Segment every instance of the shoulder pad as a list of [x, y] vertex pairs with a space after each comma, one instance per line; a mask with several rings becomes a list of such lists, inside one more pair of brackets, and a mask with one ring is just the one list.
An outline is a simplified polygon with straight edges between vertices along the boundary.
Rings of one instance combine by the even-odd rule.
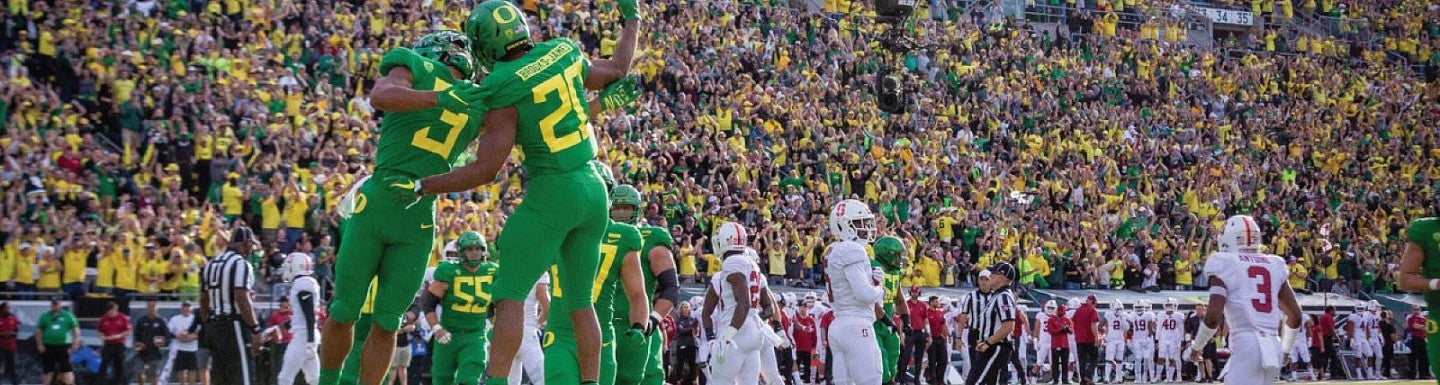
[[839, 242], [831, 245], [829, 252], [826, 256], [828, 263], [836, 266], [843, 267], [858, 263], [865, 263], [870, 260], [863, 245], [856, 242]]
[[745, 256], [737, 254], [727, 258], [722, 263], [722, 272], [727, 273], [750, 273], [755, 265], [747, 258]]
[[452, 281], [455, 275], [459, 265], [453, 262], [443, 262], [434, 270], [433, 279], [437, 281], [448, 282]]
[[1234, 253], [1216, 252], [1207, 257], [1201, 277], [1201, 279], [1207, 279], [1211, 276], [1215, 276], [1224, 272], [1232, 264]]
[[654, 226], [647, 226], [642, 232], [646, 240], [655, 246], [673, 246], [673, 239], [669, 231], [662, 227]]
[[380, 75], [385, 76], [392, 68], [404, 66], [408, 68], [413, 72], [417, 72], [413, 65], [423, 58], [409, 48], [403, 47], [397, 47], [386, 52], [382, 59], [380, 67]]

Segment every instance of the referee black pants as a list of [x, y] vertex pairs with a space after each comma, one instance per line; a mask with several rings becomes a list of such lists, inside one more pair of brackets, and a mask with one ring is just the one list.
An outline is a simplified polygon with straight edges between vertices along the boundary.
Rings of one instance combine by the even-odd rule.
[[1009, 364], [1014, 347], [1011, 343], [1008, 342], [989, 347], [984, 351], [975, 350], [971, 358], [971, 367], [968, 374], [966, 384], [973, 385], [992, 385], [999, 384], [1001, 380], [1000, 375]]
[[222, 317], [207, 322], [204, 326], [202, 338], [206, 347], [211, 350], [211, 355], [217, 359], [212, 360], [210, 371], [211, 385], [252, 385], [253, 370], [254, 363], [248, 347], [251, 339], [251, 334], [240, 319], [233, 317]]

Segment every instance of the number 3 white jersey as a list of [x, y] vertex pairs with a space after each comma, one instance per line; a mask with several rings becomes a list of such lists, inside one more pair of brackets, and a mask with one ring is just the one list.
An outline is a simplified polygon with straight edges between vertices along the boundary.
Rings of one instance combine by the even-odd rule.
[[1225, 318], [1231, 335], [1246, 332], [1259, 332], [1273, 336], [1278, 335], [1278, 327], [1283, 315], [1278, 306], [1278, 296], [1281, 288], [1288, 278], [1288, 271], [1284, 260], [1278, 256], [1258, 253], [1242, 253], [1218, 252], [1209, 256], [1204, 267], [1203, 277], [1215, 276], [1223, 281], [1228, 292], [1225, 309]]
[[758, 314], [760, 290], [762, 283], [760, 274], [757, 265], [742, 254], [736, 254], [726, 258], [722, 264], [721, 272], [712, 280], [716, 286], [716, 292], [720, 298], [719, 308], [716, 313], [717, 319], [722, 321], [727, 325], [738, 305], [735, 301], [733, 290], [730, 284], [726, 281], [727, 277], [733, 274], [740, 274], [745, 277], [751, 314]]
[[1179, 343], [1183, 340], [1184, 332], [1184, 325], [1185, 317], [1179, 311], [1167, 314], [1162, 312], [1156, 322], [1157, 326], [1157, 339], [1163, 343]]

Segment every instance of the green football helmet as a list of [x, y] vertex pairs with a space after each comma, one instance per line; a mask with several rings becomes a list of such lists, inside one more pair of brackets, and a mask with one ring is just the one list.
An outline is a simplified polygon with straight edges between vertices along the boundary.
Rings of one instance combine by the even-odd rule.
[[[636, 223], [640, 217], [639, 212], [642, 203], [639, 191], [631, 185], [623, 184], [614, 187], [610, 191], [611, 206], [610, 215], [611, 219], [617, 222], [626, 223]], [[617, 210], [621, 206], [630, 206], [630, 210]]]
[[905, 260], [903, 256], [905, 252], [905, 245], [899, 238], [892, 236], [886, 236], [878, 239], [873, 243], [873, 250], [877, 261], [887, 269], [892, 270], [903, 268]]
[[413, 45], [412, 50], [423, 57], [442, 62], [460, 71], [463, 79], [468, 80], [473, 79], [475, 74], [475, 62], [472, 56], [470, 39], [458, 31], [448, 30], [441, 30], [427, 35], [423, 37]]
[[590, 160], [591, 165], [599, 175], [603, 182], [607, 191], [611, 191], [617, 183], [612, 170], [607, 164], [597, 159]]
[[[488, 258], [488, 246], [483, 236], [479, 233], [475, 231], [467, 231], [462, 234], [457, 242], [457, 248], [462, 255], [461, 260], [463, 265], [467, 267], [477, 267]], [[473, 259], [470, 252], [473, 248], [478, 250]]]
[[495, 63], [514, 50], [533, 45], [530, 31], [525, 14], [508, 0], [488, 0], [474, 7], [463, 26], [472, 44], [471, 49], [472, 55], [481, 68], [490, 71]]

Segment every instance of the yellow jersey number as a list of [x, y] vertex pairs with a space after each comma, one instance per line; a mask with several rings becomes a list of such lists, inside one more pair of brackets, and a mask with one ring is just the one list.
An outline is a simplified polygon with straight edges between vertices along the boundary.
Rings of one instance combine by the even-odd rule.
[[[464, 127], [468, 124], [469, 116], [442, 109], [440, 119], [441, 127], [446, 130], [443, 142], [431, 138], [430, 133], [435, 126], [427, 126], [414, 132], [411, 144], [415, 147], [437, 155], [448, 160]], [[450, 88], [450, 84], [437, 78], [431, 91], [440, 91]]]
[[[591, 136], [588, 116], [582, 108], [583, 104], [577, 91], [572, 85], [572, 79], [580, 79], [581, 75], [582, 65], [581, 61], [577, 61], [558, 74], [551, 77], [532, 89], [534, 103], [539, 104], [549, 102], [551, 93], [556, 94], [560, 103], [560, 107], [553, 111], [539, 122], [542, 137], [551, 153], [558, 153], [580, 143]], [[572, 113], [579, 122], [574, 131], [562, 134], [557, 132], [557, 125]]]
[[[600, 247], [602, 255], [602, 260], [592, 286], [593, 290], [591, 298], [592, 302], [598, 301], [602, 286], [608, 276], [610, 270], [617, 258], [618, 247], [611, 245], [601, 244]], [[550, 269], [551, 276], [554, 280], [551, 286], [551, 293], [553, 298], [563, 298], [563, 292], [560, 283], [557, 265], [552, 265]]]
[[494, 279], [493, 275], [486, 275], [482, 276], [456, 276], [451, 286], [451, 293], [464, 303], [453, 303], [450, 310], [469, 314], [481, 314], [486, 312], [491, 298], [488, 288]]

